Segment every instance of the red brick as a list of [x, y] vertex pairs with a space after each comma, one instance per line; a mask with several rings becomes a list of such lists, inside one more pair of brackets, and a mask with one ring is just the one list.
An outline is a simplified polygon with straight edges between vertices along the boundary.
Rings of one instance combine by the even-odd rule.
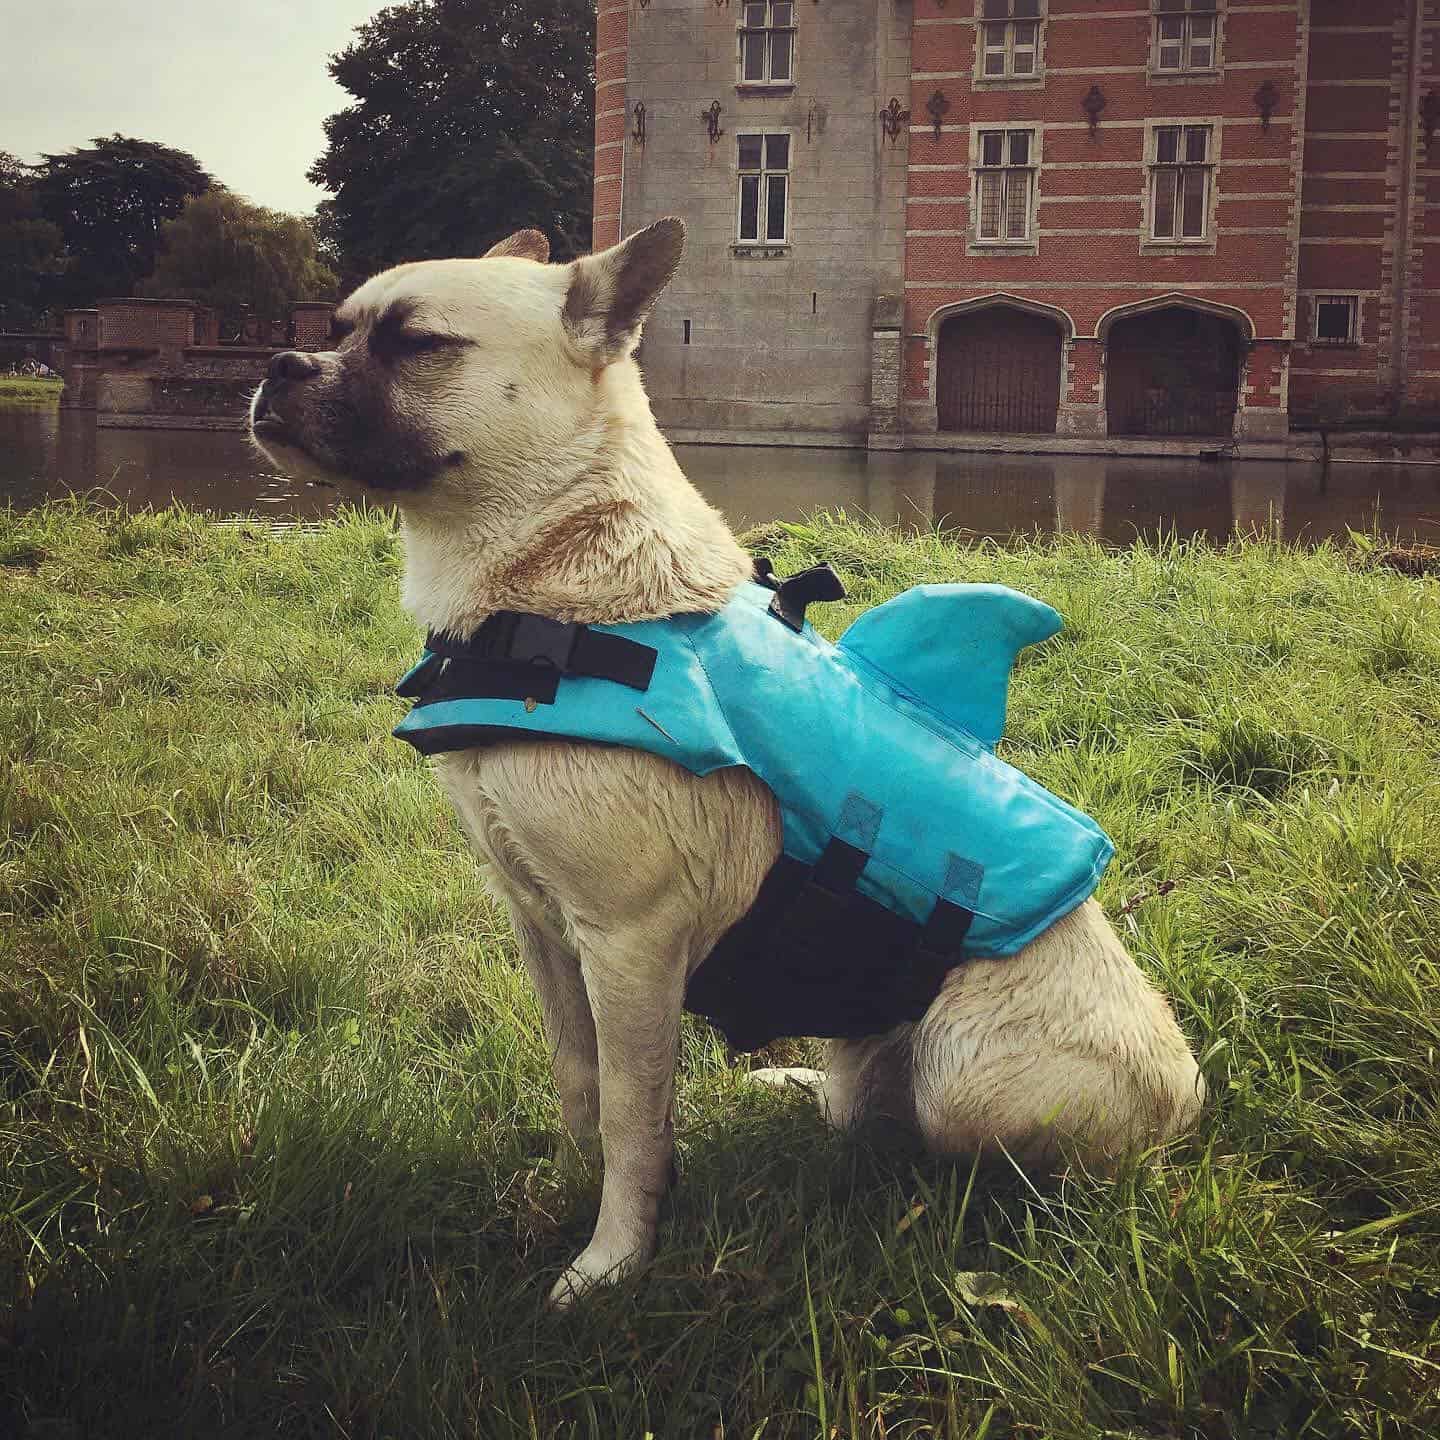
[[1389, 82], [1395, 61], [1394, 42], [1391, 33], [1321, 34], [1311, 37], [1309, 68], [1310, 79], [1340, 80], [1376, 78]]
[[1381, 254], [1379, 246], [1306, 246], [1300, 248], [1299, 286], [1308, 289], [1361, 290], [1378, 288], [1380, 282]]
[[1231, 228], [1290, 226], [1293, 208], [1290, 201], [1262, 201], [1243, 198], [1227, 198], [1222, 188], [1218, 205], [1217, 224], [1221, 235]]
[[628, 23], [628, 12], [622, 8], [598, 15], [597, 24], [596, 47], [597, 54], [624, 45], [627, 37]]

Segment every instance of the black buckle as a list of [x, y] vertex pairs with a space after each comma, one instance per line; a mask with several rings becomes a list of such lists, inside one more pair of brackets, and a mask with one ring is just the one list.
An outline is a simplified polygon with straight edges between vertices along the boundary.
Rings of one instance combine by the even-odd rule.
[[568, 671], [582, 628], [574, 622], [559, 622], [536, 614], [522, 613], [517, 615], [508, 645], [509, 658], [521, 663], [545, 663], [562, 672]]

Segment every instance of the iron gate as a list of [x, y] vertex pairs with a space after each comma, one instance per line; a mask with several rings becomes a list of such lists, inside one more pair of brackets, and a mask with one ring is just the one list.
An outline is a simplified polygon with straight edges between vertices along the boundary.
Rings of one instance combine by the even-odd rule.
[[1055, 433], [1060, 391], [1061, 339], [1058, 327], [1046, 318], [1004, 306], [998, 306], [945, 320], [939, 334], [936, 393], [938, 425], [941, 430], [1040, 433]]

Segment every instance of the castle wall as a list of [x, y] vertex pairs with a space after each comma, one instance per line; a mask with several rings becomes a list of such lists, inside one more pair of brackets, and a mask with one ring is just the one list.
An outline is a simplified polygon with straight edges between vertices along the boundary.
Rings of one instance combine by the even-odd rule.
[[[838, 0], [796, 4], [793, 81], [757, 87], [740, 81], [738, 29], [743, 7], [685, 0], [632, 0], [628, 6], [603, 3], [599, 12], [595, 244], [599, 246], [672, 213], [687, 221], [687, 257], [646, 328], [641, 357], [656, 415], [672, 434], [693, 438], [721, 431], [864, 437], [871, 426], [871, 370], [876, 296], [900, 295], [906, 136], [886, 139], [878, 118], [877, 94], [904, 96], [908, 77], [909, 5]], [[788, 137], [788, 226], [780, 243], [739, 243], [739, 135]], [[898, 329], [887, 351], [883, 327], [879, 343], [882, 385], [898, 376]], [[715, 139], [701, 113], [714, 102], [720, 106]], [[645, 140], [637, 139], [635, 107], [644, 104]]]
[[[692, 238], [685, 265], [649, 325], [641, 354], [658, 418], [683, 438], [805, 438], [886, 446], [921, 444], [976, 410], [984, 376], [955, 376], [961, 338], [973, 331], [972, 370], [995, 323], [968, 322], [985, 308], [1018, 311], [1016, 339], [1046, 316], [1059, 336], [1057, 439], [1083, 443], [1131, 433], [1117, 418], [1123, 370], [1127, 404], [1145, 406], [1135, 353], [1115, 364], [1145, 314], [1178, 309], [1238, 360], [1214, 384], [1223, 438], [1262, 444], [1285, 441], [1292, 421], [1440, 409], [1440, 151], [1425, 130], [1440, 128], [1440, 0], [1136, 0], [829, 0], [795, 5], [795, 72], [787, 85], [746, 85], [739, 76], [742, 0], [600, 0], [597, 20], [596, 245], [608, 244], [668, 212], [685, 217]], [[738, 244], [737, 133], [789, 134], [791, 219], [783, 245]], [[1164, 136], [1205, 133], [1203, 227], [1166, 218]], [[1026, 223], [996, 235], [997, 180], [986, 178], [985, 135], [1028, 135]], [[1148, 435], [1185, 423], [1177, 382]], [[1004, 73], [990, 73], [998, 24], [1009, 25]], [[711, 143], [699, 112], [715, 103], [721, 132]], [[1033, 57], [1022, 66], [1013, 57], [1034, 19]], [[902, 117], [892, 137], [879, 117], [893, 98]], [[1184, 22], [1184, 59], [1162, 47]], [[951, 335], [949, 375], [942, 375], [941, 333]], [[1204, 55], [1191, 43], [1209, 32], [1215, 43]], [[1352, 314], [1354, 333], [1333, 333]]]

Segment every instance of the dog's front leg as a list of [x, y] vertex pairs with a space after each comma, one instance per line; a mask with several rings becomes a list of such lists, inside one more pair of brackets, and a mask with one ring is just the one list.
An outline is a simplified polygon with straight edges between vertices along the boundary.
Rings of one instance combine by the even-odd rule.
[[595, 1025], [578, 956], [526, 899], [511, 891], [506, 896], [519, 950], [540, 1001], [555, 1082], [566, 1128], [582, 1150], [590, 1151], [599, 1134], [599, 1071]]
[[597, 1226], [590, 1242], [553, 1287], [550, 1299], [556, 1305], [566, 1307], [596, 1283], [613, 1281], [645, 1264], [654, 1254], [658, 1208], [669, 1184], [673, 1151], [672, 1101], [684, 980], [684, 965], [653, 962], [654, 936], [611, 936], [603, 956], [580, 955], [598, 1040], [601, 1133], [604, 1163], [602, 1196]]

